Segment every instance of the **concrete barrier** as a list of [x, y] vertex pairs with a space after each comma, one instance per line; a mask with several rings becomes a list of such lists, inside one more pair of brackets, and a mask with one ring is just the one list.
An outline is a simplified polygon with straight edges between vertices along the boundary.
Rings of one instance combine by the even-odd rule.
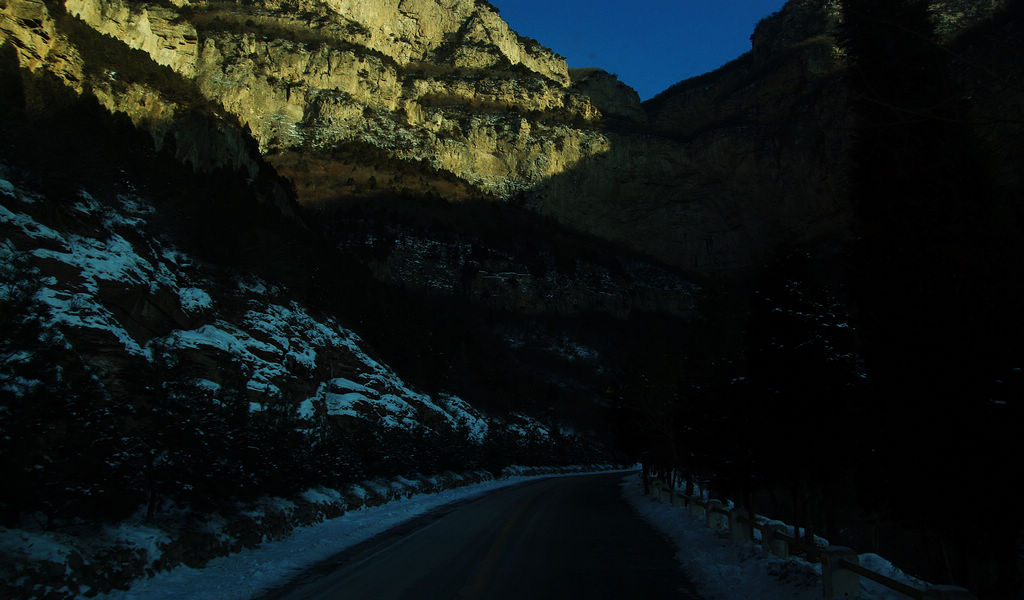
[[707, 527], [720, 531], [724, 531], [728, 530], [730, 525], [727, 511], [725, 511], [723, 502], [719, 500], [709, 500], [706, 512], [706, 523]]
[[739, 507], [735, 507], [729, 512], [728, 519], [728, 525], [732, 541], [738, 543], [745, 543], [753, 540], [753, 521], [751, 513], [747, 509]]
[[[861, 596], [861, 578], [870, 579], [915, 600], [978, 600], [967, 589], [954, 586], [933, 586], [926, 590], [919, 589], [860, 566], [858, 556], [854, 550], [845, 547], [831, 546], [819, 553], [815, 548], [806, 548], [809, 560], [816, 562], [820, 560], [822, 567], [823, 598], [828, 599], [855, 599]], [[688, 508], [691, 517], [704, 521], [709, 528], [729, 531], [732, 541], [746, 543], [753, 540], [755, 518], [748, 510], [738, 507], [725, 512], [723, 502], [719, 500], [704, 501], [698, 496], [693, 497], [671, 490], [662, 481], [652, 480], [650, 484], [651, 496], [655, 500]], [[758, 527], [762, 530], [761, 543], [765, 554], [784, 559], [790, 558], [790, 529], [778, 522]], [[798, 540], [794, 540], [797, 550], [804, 547]]]
[[762, 527], [762, 547], [766, 553], [784, 559], [789, 558], [789, 543], [779, 535], [785, 535], [786, 527], [776, 524], [769, 524]]
[[844, 567], [843, 562], [859, 565], [859, 559], [857, 553], [850, 548], [838, 546], [831, 546], [823, 551], [821, 559], [822, 569], [823, 597], [827, 600], [845, 598], [859, 598], [861, 593], [860, 576], [856, 573]]

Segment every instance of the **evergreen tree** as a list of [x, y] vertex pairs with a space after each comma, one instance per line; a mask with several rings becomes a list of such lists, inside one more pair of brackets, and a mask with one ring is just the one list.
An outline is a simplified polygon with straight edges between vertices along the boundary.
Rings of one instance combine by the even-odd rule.
[[[1003, 549], [1021, 523], [1017, 516], [991, 531], [973, 515], [991, 512], [1016, 515], [1017, 511], [1003, 502], [1005, 487], [1021, 480], [1021, 469], [1010, 456], [1019, 455], [1019, 444], [997, 437], [996, 412], [1010, 413], [992, 403], [992, 381], [1007, 381], [1005, 374], [1022, 359], [1018, 342], [1024, 330], [1019, 304], [1022, 277], [1019, 258], [1021, 228], [996, 205], [988, 158], [970, 120], [968, 97], [955, 83], [950, 71], [956, 52], [941, 45], [934, 35], [928, 2], [921, 0], [848, 0], [844, 10], [844, 43], [851, 65], [849, 76], [858, 124], [853, 151], [852, 195], [858, 217], [860, 241], [855, 250], [854, 294], [862, 312], [866, 365], [874, 386], [872, 408], [885, 432], [877, 437], [879, 460], [874, 485], [885, 491], [903, 528], [919, 528], [927, 547], [944, 551], [905, 553], [906, 540], [882, 552], [930, 577], [965, 584], [980, 593], [1006, 594], [1011, 552], [971, 554], [969, 540], [985, 535]], [[999, 564], [1001, 584], [976, 574], [983, 571], [967, 563]], [[949, 488], [963, 492], [952, 497]]]

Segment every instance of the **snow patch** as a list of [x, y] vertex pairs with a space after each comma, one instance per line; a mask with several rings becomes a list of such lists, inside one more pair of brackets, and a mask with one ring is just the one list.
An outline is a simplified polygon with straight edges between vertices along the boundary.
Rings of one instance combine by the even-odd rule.
[[50, 532], [37, 532], [22, 530], [12, 530], [5, 528], [0, 528], [0, 555], [22, 557], [30, 561], [48, 561], [63, 564], [67, 558], [68, 554], [73, 551], [72, 547], [63, 542], [58, 534]]
[[181, 308], [188, 313], [195, 313], [212, 307], [213, 303], [211, 296], [202, 289], [191, 287], [186, 287], [178, 291]]
[[507, 427], [510, 431], [524, 438], [533, 438], [550, 439], [550, 429], [543, 424], [530, 416], [520, 413], [513, 413], [510, 417], [516, 421], [508, 423]]
[[117, 318], [90, 293], [70, 293], [45, 287], [36, 293], [36, 298], [51, 309], [50, 324], [78, 328], [106, 331], [120, 341], [127, 352], [133, 355], [141, 355], [145, 353], [140, 345], [121, 325]]
[[207, 379], [198, 378], [193, 380], [193, 384], [198, 388], [206, 391], [215, 392], [220, 390], [222, 386], [218, 383]]
[[753, 543], [736, 544], [728, 537], [706, 527], [704, 521], [691, 518], [688, 513], [677, 506], [657, 502], [643, 494], [639, 475], [633, 475], [623, 479], [622, 492], [626, 498], [641, 515], [673, 542], [677, 549], [676, 557], [685, 573], [696, 586], [702, 596], [719, 600], [734, 600], [754, 598], [761, 600], [821, 600], [820, 566], [795, 558], [786, 561], [763, 555], [759, 546]]
[[99, 282], [111, 282], [122, 286], [126, 284], [149, 285], [154, 269], [151, 263], [137, 254], [131, 243], [121, 236], [115, 234], [105, 241], [76, 235], [68, 235], [64, 240], [67, 251], [62, 252], [45, 249], [36, 249], [31, 253], [39, 258], [56, 260], [79, 269], [85, 291], [93, 293], [99, 292]]
[[[681, 567], [704, 597], [720, 600], [746, 600], [753, 597], [762, 600], [819, 600], [822, 594], [821, 565], [795, 557], [783, 559], [764, 554], [759, 544], [753, 542], [740, 544], [733, 542], [730, 537], [707, 527], [703, 519], [694, 519], [681, 507], [662, 503], [643, 495], [640, 474], [634, 474], [624, 479], [621, 488], [624, 496], [634, 509], [673, 542], [678, 550], [676, 557]], [[919, 589], [928, 589], [929, 584], [906, 574], [877, 554], [860, 554], [859, 563], [870, 570]], [[860, 600], [904, 600], [907, 596], [862, 577]], [[764, 523], [784, 523], [763, 518]]]
[[315, 487], [304, 492], [299, 496], [310, 503], [319, 504], [329, 504], [343, 501], [343, 497], [341, 493], [334, 489], [319, 487]]
[[262, 296], [266, 295], [271, 291], [266, 282], [254, 277], [239, 279], [236, 282], [238, 290], [244, 293]]
[[[858, 556], [860, 565], [872, 571], [915, 588], [923, 589], [930, 587], [928, 583], [907, 574], [895, 566], [885, 558], [873, 553], [865, 553]], [[862, 587], [870, 600], [890, 600], [902, 600], [905, 596], [867, 578], [862, 578]]]
[[16, 213], [8, 209], [6, 206], [0, 205], [0, 223], [8, 224], [21, 230], [23, 234], [32, 239], [55, 241], [64, 244], [64, 238], [60, 233], [48, 227], [37, 222], [30, 216], [23, 213]]
[[147, 564], [151, 564], [162, 555], [161, 544], [166, 545], [172, 541], [170, 536], [165, 532], [156, 528], [140, 524], [123, 524], [116, 526], [106, 527], [104, 531], [104, 537], [119, 544], [143, 550], [146, 552]]
[[341, 393], [345, 391], [360, 392], [367, 394], [376, 394], [376, 391], [361, 384], [345, 378], [335, 378], [327, 381], [328, 391], [336, 393]]
[[[280, 396], [280, 391], [273, 382], [288, 375], [288, 370], [276, 357], [280, 356], [280, 350], [273, 345], [254, 339], [246, 332], [229, 323], [217, 320], [214, 324], [208, 324], [192, 330], [177, 330], [165, 337], [154, 341], [173, 349], [200, 349], [204, 347], [214, 348], [239, 360], [253, 369], [247, 388]], [[152, 341], [147, 347], [147, 351], [152, 358], [155, 346]]]
[[439, 399], [445, 414], [456, 428], [462, 428], [467, 432], [467, 436], [470, 441], [479, 444], [483, 443], [489, 431], [488, 422], [470, 405], [459, 397], [448, 394], [440, 394]]

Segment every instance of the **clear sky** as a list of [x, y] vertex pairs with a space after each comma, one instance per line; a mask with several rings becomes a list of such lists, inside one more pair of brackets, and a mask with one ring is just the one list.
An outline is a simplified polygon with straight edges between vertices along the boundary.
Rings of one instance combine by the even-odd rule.
[[620, 80], [634, 88], [645, 101], [678, 81], [713, 70], [749, 50], [751, 36], [757, 21], [782, 8], [783, 0], [489, 0], [514, 30], [539, 42], [566, 57], [569, 67], [599, 67], [618, 76]]

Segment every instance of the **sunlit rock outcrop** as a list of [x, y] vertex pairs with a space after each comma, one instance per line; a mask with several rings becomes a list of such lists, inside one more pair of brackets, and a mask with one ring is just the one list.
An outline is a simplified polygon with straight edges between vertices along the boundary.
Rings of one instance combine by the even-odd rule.
[[646, 116], [642, 109], [639, 96], [635, 90], [618, 80], [616, 76], [598, 68], [575, 68], [570, 71], [574, 88], [584, 94], [601, 112], [606, 117], [615, 117], [638, 123], [646, 122]]
[[120, 40], [132, 48], [144, 51], [158, 64], [168, 66], [178, 72], [188, 76], [194, 75], [198, 53], [196, 30], [192, 25], [182, 20], [176, 10], [158, 5], [134, 5], [118, 1], [108, 2], [101, 0], [69, 0], [64, 4], [68, 13], [83, 20], [100, 32]]
[[[96, 93], [111, 110], [126, 113], [161, 141], [175, 116], [208, 103], [254, 137], [259, 150], [293, 179], [303, 202], [316, 203], [362, 192], [371, 177], [377, 182], [394, 178], [394, 168], [384, 163], [367, 172], [364, 164], [337, 159], [337, 152], [355, 144], [371, 145], [392, 161], [421, 163], [436, 175], [420, 175], [408, 190], [459, 197], [487, 195], [505, 199], [607, 148], [606, 137], [585, 125], [602, 116], [587, 97], [570, 89], [566, 61], [533, 41], [519, 36], [485, 3], [466, 0], [455, 2], [302, 2], [299, 6], [271, 1], [248, 6], [222, 2], [184, 3], [177, 7], [107, 0], [68, 0], [63, 7], [51, 7], [83, 21], [99, 33], [145, 53], [155, 64], [168, 67], [181, 78], [134, 77], [103, 63], [86, 65], [79, 48], [97, 45], [63, 14], [54, 18], [46, 4], [15, 0], [4, 9], [10, 23], [6, 35], [21, 42], [24, 65], [34, 70], [44, 65], [79, 91]], [[201, 168], [239, 161], [215, 156], [190, 158]], [[305, 176], [310, 170], [330, 172], [332, 181], [312, 183]], [[306, 157], [303, 169], [292, 168], [294, 151]], [[453, 177], [464, 184], [450, 186]]]
[[[577, 230], [619, 243], [671, 265], [699, 272], [730, 272], [749, 268], [787, 248], [850, 232], [846, 160], [852, 126], [845, 57], [837, 34], [845, 11], [841, 0], [793, 0], [756, 27], [751, 52], [712, 73], [680, 83], [641, 105], [635, 92], [598, 68], [568, 70], [562, 57], [511, 30], [492, 6], [481, 0], [262, 0], [248, 4], [214, 0], [158, 4], [105, 0], [9, 0], [3, 5], [0, 33], [17, 48], [21, 65], [35, 72], [50, 72], [78, 92], [94, 94], [111, 111], [125, 113], [161, 145], [172, 139], [178, 157], [200, 170], [227, 167], [256, 173], [260, 157], [293, 183], [300, 203], [316, 208], [383, 194], [433, 195], [455, 201], [477, 197], [517, 203]], [[932, 2], [929, 15], [942, 40], [952, 40], [1004, 7], [1004, 3]]]

